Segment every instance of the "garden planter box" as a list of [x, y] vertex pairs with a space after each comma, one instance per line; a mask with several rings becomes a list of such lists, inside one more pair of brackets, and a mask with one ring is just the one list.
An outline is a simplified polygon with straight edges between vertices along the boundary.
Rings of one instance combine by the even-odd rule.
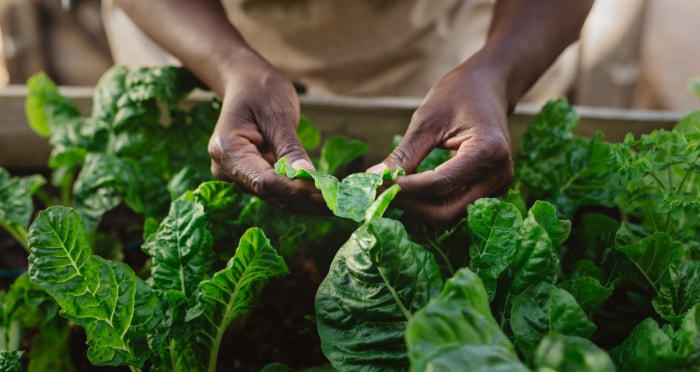
[[[132, 366], [132, 370], [181, 365], [183, 370], [262, 370], [288, 370], [280, 362], [294, 370], [331, 364], [340, 371], [360, 369], [433, 370], [473, 370], [495, 365], [500, 370], [680, 370], [697, 364], [700, 353], [700, 249], [698, 135], [699, 111], [670, 131], [683, 113], [573, 108], [562, 99], [540, 106], [520, 105], [509, 119], [516, 175], [511, 191], [497, 198], [481, 198], [468, 206], [460, 221], [446, 230], [389, 206], [399, 187], [380, 188], [401, 170], [380, 175], [356, 171], [339, 179], [332, 174], [356, 158], [332, 153], [357, 150], [353, 145], [327, 141], [333, 151], [322, 151], [318, 172], [299, 172], [280, 160], [275, 166], [276, 173], [315, 179], [330, 213], [322, 216], [287, 213], [227, 182], [211, 180], [206, 144], [219, 106], [209, 95], [198, 91], [182, 103], [168, 86], [191, 87], [177, 68], [133, 71], [113, 70], [99, 91], [100, 103], [93, 111], [90, 88], [64, 88], [59, 92], [79, 107], [82, 118], [48, 80], [30, 80], [33, 96], [42, 98], [34, 125], [42, 127], [42, 113], [53, 112], [54, 172], [47, 171], [48, 141], [33, 134], [24, 120], [25, 87], [9, 87], [2, 93], [0, 165], [17, 173], [51, 175], [61, 200], [33, 187], [43, 181], [37, 176], [11, 178], [1, 173], [5, 226], [30, 253], [29, 275], [18, 276], [6, 298], [24, 299], [27, 305], [47, 304], [51, 321], [67, 332], [55, 348], [59, 360], [68, 353], [79, 370], [90, 369], [84, 353], [86, 336], [91, 364]], [[301, 110], [321, 131], [321, 136], [363, 140], [370, 150], [352, 166], [370, 165], [385, 157], [395, 135], [402, 134], [421, 100], [392, 98], [301, 97]], [[20, 344], [16, 336], [0, 353], [16, 365], [47, 355], [40, 338]], [[164, 119], [158, 103], [169, 105], [169, 127], [160, 126]], [[447, 153], [431, 153], [427, 170]], [[127, 75], [134, 84], [109, 85]], [[47, 207], [36, 214], [35, 198]], [[55, 316], [55, 301], [63, 310], [63, 317]], [[20, 326], [24, 317], [7, 318]], [[30, 348], [26, 358], [22, 357], [21, 346]], [[77, 324], [88, 330], [77, 335]]]
[[[414, 111], [420, 105], [421, 99], [408, 98], [310, 97], [301, 96], [301, 112], [309, 117], [321, 130], [325, 136], [336, 135], [363, 140], [370, 145], [364, 160], [366, 164], [372, 164], [383, 159], [391, 145], [393, 136], [404, 132]], [[11, 86], [0, 89], [0, 166], [16, 169], [35, 169], [45, 167], [50, 150], [47, 140], [36, 135], [27, 125], [24, 110], [26, 91], [25, 86]], [[685, 114], [680, 112], [611, 109], [587, 107], [575, 107], [582, 119], [574, 132], [584, 136], [590, 136], [597, 131], [604, 131], [606, 140], [613, 142], [620, 141], [628, 131], [638, 135], [659, 128], [670, 128]], [[520, 138], [526, 127], [540, 109], [540, 105], [520, 104], [509, 119], [513, 151], [519, 148]], [[90, 113], [92, 102], [92, 87], [62, 87], [60, 92], [74, 101], [85, 116]], [[210, 99], [210, 94], [197, 92], [189, 98], [188, 102], [198, 102]]]

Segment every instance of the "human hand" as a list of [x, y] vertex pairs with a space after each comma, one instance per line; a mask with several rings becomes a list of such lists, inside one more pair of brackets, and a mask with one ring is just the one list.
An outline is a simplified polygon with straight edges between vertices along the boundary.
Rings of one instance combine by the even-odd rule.
[[[465, 64], [447, 74], [430, 90], [421, 106], [416, 110], [401, 142], [382, 163], [371, 167], [368, 171], [378, 171], [387, 166], [393, 169], [400, 165], [408, 174], [395, 180], [402, 190], [396, 197], [396, 206], [438, 225], [449, 225], [465, 215], [467, 205], [482, 197], [495, 196], [507, 191], [513, 177], [510, 140], [507, 124], [508, 104], [504, 77], [488, 69], [482, 69]], [[433, 148], [444, 148], [452, 151], [452, 158], [432, 171], [413, 173], [424, 158]]]
[[291, 179], [275, 173], [273, 165], [278, 158], [286, 157], [291, 165], [298, 169], [314, 170], [312, 163], [299, 141], [296, 132], [300, 114], [298, 98], [291, 82], [259, 56], [254, 55], [239, 58], [233, 73], [225, 77], [220, 116], [209, 143], [209, 151], [212, 161], [212, 173], [216, 178], [237, 183], [253, 194], [286, 211], [317, 214], [328, 212], [320, 193], [309, 181]]

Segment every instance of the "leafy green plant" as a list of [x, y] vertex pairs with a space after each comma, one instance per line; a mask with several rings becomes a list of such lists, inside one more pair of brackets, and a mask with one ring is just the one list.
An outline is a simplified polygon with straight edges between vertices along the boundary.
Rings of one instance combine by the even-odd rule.
[[[366, 151], [366, 145], [336, 137], [326, 140], [314, 172], [294, 169], [282, 158], [274, 167], [279, 174], [315, 183], [333, 216], [307, 216], [284, 213], [228, 183], [209, 181], [206, 139], [219, 111], [217, 100], [184, 110], [179, 101], [198, 83], [182, 70], [170, 67], [129, 71], [118, 66], [103, 77], [96, 91], [92, 116], [83, 118], [44, 76], [32, 81], [27, 107], [35, 131], [52, 138], [52, 184], [61, 188], [65, 206], [52, 206], [41, 212], [29, 229], [30, 271], [3, 297], [1, 362], [14, 369], [23, 357], [16, 343], [17, 325], [47, 328], [67, 318], [88, 330], [89, 359], [96, 365], [129, 365], [135, 370], [215, 370], [224, 338], [255, 309], [264, 282], [288, 272], [287, 263], [305, 247], [316, 246], [333, 255], [315, 295], [313, 325], [326, 358], [337, 370], [530, 370], [633, 371], [697, 370], [700, 360], [700, 272], [698, 202], [700, 183], [700, 113], [691, 113], [671, 131], [659, 130], [618, 143], [607, 143], [600, 132], [589, 139], [572, 134], [579, 117], [565, 99], [548, 102], [529, 127], [514, 161], [516, 177], [512, 190], [499, 198], [482, 198], [466, 208], [465, 219], [446, 229], [436, 228], [390, 206], [400, 187], [391, 184], [402, 172], [336, 174]], [[144, 217], [142, 250], [149, 258], [146, 272], [100, 257], [99, 240], [91, 238], [105, 212], [122, 203]], [[304, 116], [297, 131], [306, 149], [312, 151], [323, 139]], [[202, 153], [190, 158], [159, 141], [177, 142], [192, 134]], [[449, 157], [446, 151], [434, 151], [418, 169], [430, 170]], [[25, 203], [40, 180], [31, 178], [23, 183]], [[281, 363], [272, 363], [263, 370], [292, 370]], [[36, 318], [21, 316], [24, 311], [42, 315]], [[37, 342], [29, 355], [41, 352]], [[61, 317], [54, 316], [59, 304]]]
[[174, 202], [168, 215], [146, 242], [144, 249], [153, 255], [152, 275], [148, 281], [141, 280], [129, 266], [93, 255], [79, 214], [73, 209], [56, 205], [42, 212], [30, 228], [29, 237], [31, 250], [29, 275], [31, 280], [45, 289], [61, 307], [61, 314], [87, 330], [90, 361], [96, 365], [128, 365], [138, 371], [148, 359], [155, 361], [158, 370], [200, 370], [204, 366], [211, 371], [215, 369], [221, 337], [227, 326], [236, 318], [247, 312], [253, 304], [260, 283], [274, 276], [282, 275], [288, 271], [284, 262], [259, 229], [249, 229], [242, 237], [234, 256], [223, 269], [209, 276], [213, 258], [211, 248], [213, 239], [205, 223], [208, 204], [204, 195], [221, 184], [204, 183], [193, 192], [186, 193]]

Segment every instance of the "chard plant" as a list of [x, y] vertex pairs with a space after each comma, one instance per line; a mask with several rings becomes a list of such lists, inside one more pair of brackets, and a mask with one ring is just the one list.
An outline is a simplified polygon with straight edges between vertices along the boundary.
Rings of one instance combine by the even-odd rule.
[[[265, 282], [288, 273], [288, 262], [306, 246], [317, 245], [334, 254], [316, 291], [311, 317], [330, 370], [365, 370], [644, 371], [695, 370], [700, 363], [700, 232], [697, 197], [700, 193], [700, 113], [691, 113], [672, 130], [659, 130], [616, 143], [606, 142], [601, 132], [588, 139], [573, 134], [579, 116], [565, 100], [549, 101], [527, 129], [514, 161], [516, 178], [511, 191], [499, 198], [482, 198], [466, 208], [465, 218], [448, 229], [438, 229], [391, 207], [391, 200], [402, 191], [395, 185], [378, 191], [404, 173], [400, 170], [378, 174], [338, 172], [366, 151], [366, 144], [337, 137], [328, 138], [315, 161], [317, 172], [293, 169], [283, 158], [274, 165], [278, 174], [307, 180], [318, 186], [333, 217], [286, 214], [229, 184], [209, 179], [206, 142], [219, 110], [217, 100], [185, 110], [180, 100], [199, 83], [183, 70], [172, 67], [133, 70], [116, 67], [104, 76], [96, 89], [92, 115], [84, 118], [45, 75], [38, 75], [29, 83], [28, 116], [36, 132], [50, 137], [52, 184], [60, 190], [61, 199], [39, 213], [26, 234], [31, 214], [1, 222], [24, 235], [31, 253], [29, 272], [1, 297], [0, 362], [9, 369], [21, 367], [20, 361], [50, 354], [38, 340], [24, 356], [16, 341], [21, 327], [40, 327], [50, 338], [65, 334], [67, 320], [86, 329], [89, 360], [96, 365], [128, 365], [134, 370], [173, 371], [216, 370], [223, 339], [254, 310]], [[123, 204], [142, 217], [143, 251], [149, 258], [145, 271], [107, 257], [97, 236], [104, 213]], [[0, 183], [22, 184], [22, 207], [1, 210], [35, 210], [30, 201], [42, 181], [36, 177], [21, 181], [0, 173]], [[321, 144], [323, 138], [304, 116], [297, 133], [309, 152]], [[420, 172], [432, 169], [450, 156], [437, 149], [419, 167]], [[188, 139], [195, 144], [186, 154], [170, 144]], [[296, 370], [271, 359], [263, 370]], [[54, 349], [54, 365], [63, 365], [67, 352]], [[34, 370], [45, 370], [49, 364], [35, 364]]]

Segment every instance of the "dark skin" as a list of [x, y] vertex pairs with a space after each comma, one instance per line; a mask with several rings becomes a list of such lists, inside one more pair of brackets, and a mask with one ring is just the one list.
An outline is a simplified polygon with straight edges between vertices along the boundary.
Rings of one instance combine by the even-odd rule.
[[[499, 195], [507, 190], [513, 178], [512, 158], [507, 118], [519, 100], [567, 46], [577, 39], [593, 0], [500, 0], [496, 3], [487, 41], [483, 48], [436, 82], [414, 114], [402, 141], [381, 164], [370, 167], [368, 171], [377, 172], [386, 167], [394, 169], [400, 165], [408, 174], [395, 180], [402, 188], [395, 201], [397, 206], [437, 225], [448, 225], [463, 217], [467, 205], [482, 197]], [[323, 213], [326, 209], [320, 193], [308, 182], [274, 174], [273, 163], [284, 156], [296, 168], [314, 169], [310, 159], [298, 141], [296, 129], [300, 113], [298, 98], [290, 81], [250, 47], [227, 18], [220, 2], [212, 0], [116, 0], [116, 2], [144, 32], [180, 60], [222, 98], [222, 111], [209, 144], [213, 174], [217, 178], [234, 182], [282, 209], [303, 213]], [[452, 150], [453, 157], [433, 171], [415, 174], [418, 164], [434, 147]]]

